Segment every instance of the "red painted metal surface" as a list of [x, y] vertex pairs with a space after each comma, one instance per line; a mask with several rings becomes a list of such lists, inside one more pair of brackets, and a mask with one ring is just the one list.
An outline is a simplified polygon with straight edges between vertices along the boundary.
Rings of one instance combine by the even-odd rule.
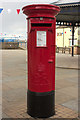
[[[23, 13], [27, 15], [28, 15], [28, 40], [27, 44], [28, 50], [28, 89], [33, 92], [48, 92], [54, 90], [55, 90], [55, 24], [56, 20], [54, 16], [59, 12], [59, 7], [52, 5], [30, 5], [23, 8]], [[37, 43], [37, 34], [39, 31], [47, 33], [46, 34], [46, 46], [38, 46]]]
[[52, 17], [53, 18], [60, 10], [61, 9], [57, 6], [53, 5], [48, 4], [50, 5], [46, 4], [35, 4], [33, 5], [29, 5], [22, 8], [24, 9], [22, 9], [24, 14], [28, 15], [28, 17], [49, 17], [47, 18]]

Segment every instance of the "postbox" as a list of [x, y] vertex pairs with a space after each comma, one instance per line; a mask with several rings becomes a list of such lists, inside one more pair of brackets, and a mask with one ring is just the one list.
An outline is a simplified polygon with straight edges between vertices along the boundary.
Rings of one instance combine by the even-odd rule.
[[55, 25], [56, 21], [55, 16], [60, 10], [58, 6], [45, 4], [33, 4], [35, 5], [30, 5], [23, 7], [23, 13], [29, 17], [27, 17], [28, 25], [28, 38], [27, 42], [28, 58], [28, 82], [27, 99], [27, 113], [33, 117], [44, 118], [45, 118], [49, 117], [55, 114]]

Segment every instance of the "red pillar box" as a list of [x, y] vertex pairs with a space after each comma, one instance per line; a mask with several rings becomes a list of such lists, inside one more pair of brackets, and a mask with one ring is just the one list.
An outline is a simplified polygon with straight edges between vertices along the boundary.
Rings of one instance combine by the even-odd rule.
[[27, 113], [33, 117], [44, 118], [49, 117], [55, 114], [55, 25], [56, 21], [55, 16], [60, 10], [59, 7], [58, 7], [54, 5], [49, 5], [38, 4], [34, 5], [29, 5], [25, 7], [22, 9], [24, 14], [28, 16], [27, 20], [28, 22], [28, 39], [27, 43], [28, 49], [28, 84], [27, 101]]

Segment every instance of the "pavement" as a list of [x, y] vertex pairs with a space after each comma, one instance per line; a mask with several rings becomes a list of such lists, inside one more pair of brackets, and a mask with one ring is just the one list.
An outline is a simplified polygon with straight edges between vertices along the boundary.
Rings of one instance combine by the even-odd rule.
[[75, 69], [80, 69], [79, 61], [80, 57], [79, 55], [74, 55], [73, 58], [71, 54], [68, 54], [56, 53], [56, 67], [61, 68]]
[[[26, 118], [30, 119], [31, 117], [26, 113], [27, 109], [27, 95], [26, 97], [27, 91], [27, 53], [26, 49], [18, 49], [16, 50], [2, 50], [2, 117], [5, 118]], [[77, 118], [78, 116], [78, 58], [80, 57], [76, 56], [72, 57], [70, 56], [72, 55], [66, 54], [57, 53], [56, 56], [56, 77], [55, 81], [56, 81], [55, 99], [55, 103], [56, 115], [52, 116], [51, 119], [56, 118]], [[41, 118], [40, 120], [42, 120]]]

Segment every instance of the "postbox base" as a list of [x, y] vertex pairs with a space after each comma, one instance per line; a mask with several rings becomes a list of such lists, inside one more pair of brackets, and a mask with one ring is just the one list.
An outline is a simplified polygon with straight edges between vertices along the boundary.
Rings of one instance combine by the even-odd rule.
[[27, 112], [31, 117], [38, 118], [47, 118], [53, 116], [55, 113], [55, 91], [40, 93], [36, 92], [32, 92], [29, 90], [28, 89], [27, 96]]

